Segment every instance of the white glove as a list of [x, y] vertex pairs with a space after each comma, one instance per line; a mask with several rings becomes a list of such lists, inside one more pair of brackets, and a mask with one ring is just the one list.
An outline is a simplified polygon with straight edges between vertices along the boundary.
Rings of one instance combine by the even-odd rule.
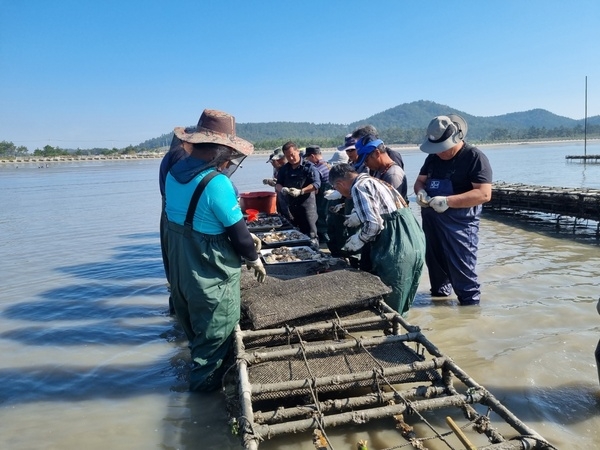
[[361, 222], [356, 212], [354, 210], [350, 215], [346, 216], [346, 220], [344, 221], [343, 225], [350, 228], [360, 226]]
[[288, 194], [293, 197], [297, 197], [301, 195], [302, 193], [301, 189], [293, 188], [288, 188]]
[[258, 282], [261, 283], [265, 281], [266, 275], [266, 271], [262, 263], [259, 257], [259, 259], [252, 261], [246, 261], [246, 266], [248, 270], [254, 269], [254, 274]]
[[417, 203], [422, 207], [428, 207], [431, 205], [429, 205], [431, 198], [424, 189], [422, 189], [417, 192]]
[[272, 187], [276, 186], [277, 182], [278, 181], [274, 178], [266, 178], [268, 179], [263, 179], [263, 184], [268, 185]]
[[325, 190], [324, 197], [325, 199], [330, 200], [337, 200], [342, 198], [342, 194], [339, 191], [331, 189], [326, 191]]
[[360, 237], [360, 232], [359, 232], [350, 237], [341, 250], [343, 250], [351, 252], [356, 252], [361, 249], [364, 245], [365, 243]]
[[447, 197], [443, 196], [436, 196], [432, 198], [431, 198], [429, 202], [429, 206], [433, 208], [436, 212], [441, 213], [445, 212], [449, 207], [447, 201]]
[[338, 213], [345, 208], [345, 204], [344, 203], [340, 203], [329, 208], [330, 212], [337, 214]]
[[250, 234], [251, 236], [256, 250], [258, 253], [261, 249], [262, 247], [262, 242], [255, 234], [251, 233]]

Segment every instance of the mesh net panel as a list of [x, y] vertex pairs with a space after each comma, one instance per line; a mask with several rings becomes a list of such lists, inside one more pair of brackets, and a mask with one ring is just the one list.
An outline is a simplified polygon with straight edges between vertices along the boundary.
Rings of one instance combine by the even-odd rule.
[[243, 307], [253, 329], [260, 329], [285, 324], [300, 318], [313, 317], [316, 321], [321, 316], [335, 309], [351, 308], [360, 305], [367, 305], [374, 300], [392, 291], [378, 278], [368, 273], [349, 269], [345, 269], [277, 282], [267, 283], [243, 291], [242, 296]]

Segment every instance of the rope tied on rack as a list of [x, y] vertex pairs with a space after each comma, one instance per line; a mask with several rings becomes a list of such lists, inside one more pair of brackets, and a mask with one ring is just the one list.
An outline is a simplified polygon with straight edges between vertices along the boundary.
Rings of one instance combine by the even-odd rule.
[[299, 331], [295, 329], [301, 351], [304, 363], [310, 378], [310, 383], [308, 387], [316, 409], [313, 414], [313, 418], [317, 424], [320, 434], [318, 442], [322, 444], [324, 440], [326, 444], [331, 450], [334, 450], [326, 433], [323, 421], [324, 416], [321, 405], [316, 390], [316, 378], [311, 369], [306, 354], [306, 348], [305, 343]]

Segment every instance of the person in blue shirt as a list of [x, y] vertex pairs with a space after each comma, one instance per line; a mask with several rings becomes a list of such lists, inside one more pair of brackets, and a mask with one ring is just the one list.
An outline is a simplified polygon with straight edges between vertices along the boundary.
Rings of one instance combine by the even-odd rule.
[[241, 263], [243, 259], [249, 269], [253, 269], [259, 283], [265, 280], [266, 272], [257, 254], [257, 244], [248, 230], [232, 184], [226, 174], [233, 170], [234, 162], [253, 153], [253, 144], [235, 136], [235, 117], [221, 111], [205, 110], [193, 132], [179, 126], [174, 131], [189, 155], [172, 166], [165, 180], [165, 212], [168, 223], [167, 248], [171, 295], [176, 315], [190, 343], [192, 362], [190, 389], [194, 391], [209, 391], [218, 387], [224, 368], [223, 364], [231, 348], [232, 333], [240, 318], [240, 289]]

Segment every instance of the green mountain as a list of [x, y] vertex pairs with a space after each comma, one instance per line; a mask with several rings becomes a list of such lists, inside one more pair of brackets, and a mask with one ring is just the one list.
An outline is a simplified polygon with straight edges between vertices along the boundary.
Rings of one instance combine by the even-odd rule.
[[[469, 124], [468, 139], [473, 142], [542, 139], [576, 139], [583, 138], [584, 120], [576, 120], [554, 114], [544, 109], [538, 109], [495, 116], [483, 117], [475, 116], [448, 106], [429, 101], [422, 100], [399, 105], [366, 118], [347, 124], [318, 124], [306, 122], [237, 123], [237, 134], [254, 143], [257, 148], [271, 149], [281, 145], [288, 140], [294, 140], [301, 146], [317, 144], [327, 148], [342, 144], [344, 136], [362, 125], [371, 124], [377, 128], [382, 139], [389, 144], [416, 144], [422, 141], [428, 123], [435, 116], [453, 113], [463, 116]], [[138, 148], [157, 148], [169, 145], [172, 137], [172, 132], [141, 143]], [[588, 118], [588, 137], [600, 137], [600, 115]]]

